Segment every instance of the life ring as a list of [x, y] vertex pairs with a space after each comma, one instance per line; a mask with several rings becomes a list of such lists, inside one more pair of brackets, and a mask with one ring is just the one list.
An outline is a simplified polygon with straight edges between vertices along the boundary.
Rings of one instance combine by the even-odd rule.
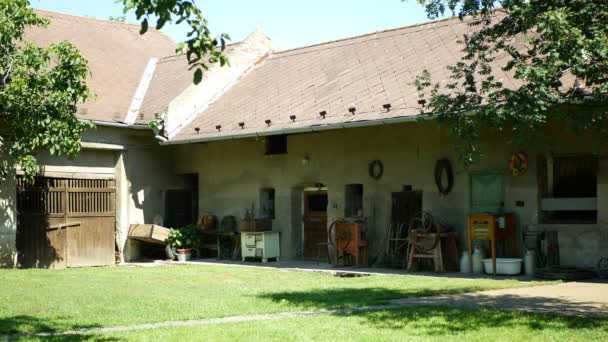
[[[451, 191], [453, 187], [454, 183], [454, 177], [452, 168], [451, 164], [449, 160], [444, 158], [437, 161], [435, 167], [435, 171], [434, 173], [436, 185], [439, 192], [443, 195], [448, 195]], [[447, 180], [447, 184], [443, 183], [444, 177], [443, 179], [444, 173]]]
[[383, 163], [379, 160], [374, 160], [369, 164], [369, 168], [368, 170], [370, 177], [376, 180], [378, 180], [383, 177], [384, 169]]
[[528, 155], [524, 152], [514, 152], [511, 156], [509, 160], [509, 165], [512, 176], [518, 176], [522, 175], [527, 171], [528, 167]]

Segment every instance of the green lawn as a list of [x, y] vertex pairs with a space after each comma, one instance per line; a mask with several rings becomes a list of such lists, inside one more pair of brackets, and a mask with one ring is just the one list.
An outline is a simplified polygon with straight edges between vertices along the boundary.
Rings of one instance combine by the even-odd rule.
[[137, 341], [183, 341], [190, 340], [213, 341], [404, 341], [408, 340], [443, 341], [608, 341], [608, 319], [586, 319], [525, 314], [514, 312], [508, 312], [424, 307], [363, 313], [347, 315], [327, 315], [283, 320], [186, 328], [176, 328], [90, 336], [84, 337], [91, 340], [112, 341], [132, 340]]
[[[513, 280], [473, 280], [415, 276], [374, 276], [354, 278], [338, 278], [325, 273], [317, 273], [234, 267], [206, 266], [172, 266], [148, 268], [124, 267], [90, 268], [59, 270], [0, 270], [0, 334], [47, 331], [116, 325], [122, 325], [289, 311], [323, 308], [349, 307], [383, 303], [390, 299], [533, 285], [540, 283], [524, 283]], [[331, 315], [331, 319], [313, 317], [277, 322], [254, 323], [269, 327], [267, 336], [281, 338], [285, 332], [273, 331], [283, 324], [297, 326], [299, 321], [307, 325], [320, 324], [330, 330], [331, 322], [338, 326], [343, 318]], [[357, 320], [373, 321], [374, 314], [361, 314], [345, 318], [348, 324], [358, 325]], [[412, 311], [405, 311], [404, 323], [395, 317], [395, 324], [412, 324]], [[218, 327], [199, 329], [223, 335], [225, 328]], [[155, 338], [161, 334], [172, 334], [173, 328], [151, 333]], [[176, 329], [176, 333], [189, 333], [187, 329]], [[401, 311], [391, 311], [385, 314], [392, 316]]]

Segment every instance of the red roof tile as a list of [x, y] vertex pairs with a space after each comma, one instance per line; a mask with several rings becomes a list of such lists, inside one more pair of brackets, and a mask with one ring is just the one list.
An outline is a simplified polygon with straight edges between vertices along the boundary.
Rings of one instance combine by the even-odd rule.
[[145, 68], [150, 58], [169, 56], [174, 54], [176, 45], [172, 40], [160, 32], [152, 29], [143, 35], [139, 35], [139, 26], [112, 21], [63, 14], [38, 10], [37, 13], [50, 19], [51, 23], [47, 28], [31, 28], [27, 30], [26, 39], [37, 45], [43, 46], [64, 41], [69, 41], [75, 45], [89, 62], [91, 76], [87, 83], [97, 97], [80, 106], [77, 116], [83, 119], [106, 121], [123, 121], [126, 115]]
[[[176, 141], [194, 139], [220, 139], [227, 136], [251, 134], [271, 134], [286, 129], [415, 116], [419, 113], [418, 94], [413, 81], [425, 69], [430, 71], [434, 81], [448, 82], [449, 73], [446, 68], [459, 60], [463, 46], [457, 42], [463, 39], [463, 34], [477, 29], [469, 25], [472, 19], [462, 21], [456, 18], [452, 18], [295, 49], [274, 53], [215, 102], [176, 135], [172, 140]], [[390, 112], [384, 109], [383, 104], [391, 104]], [[354, 115], [347, 110], [351, 107], [357, 108]], [[328, 112], [324, 119], [318, 114], [322, 111]], [[238, 126], [239, 122], [245, 122], [245, 130]], [[264, 122], [268, 119], [272, 120], [270, 127]], [[295, 122], [289, 119], [292, 114], [296, 116]], [[217, 132], [216, 125], [222, 125], [221, 131]], [[509, 78], [502, 71], [500, 77]], [[199, 134], [194, 130], [195, 126], [200, 129]]]

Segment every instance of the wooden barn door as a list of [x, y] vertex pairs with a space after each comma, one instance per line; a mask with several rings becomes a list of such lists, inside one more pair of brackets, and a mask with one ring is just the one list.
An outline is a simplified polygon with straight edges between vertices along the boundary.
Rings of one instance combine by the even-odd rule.
[[28, 184], [22, 179], [18, 180], [17, 191], [18, 227], [17, 246], [19, 254], [19, 262], [21, 267], [60, 268], [69, 267], [109, 265], [114, 263], [115, 237], [115, 181], [95, 179], [64, 179], [40, 177], [35, 180], [34, 184]]
[[[315, 259], [319, 257], [319, 249], [318, 245], [321, 243], [325, 243], [328, 241], [327, 222], [327, 214], [328, 196], [326, 191], [313, 191], [309, 192], [304, 192], [304, 218], [303, 255], [305, 259]], [[321, 257], [325, 257], [323, 254]]]

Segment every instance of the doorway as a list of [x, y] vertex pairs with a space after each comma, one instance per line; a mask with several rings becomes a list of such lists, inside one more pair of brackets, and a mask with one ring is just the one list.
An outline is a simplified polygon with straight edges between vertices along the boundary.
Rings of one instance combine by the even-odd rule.
[[500, 172], [476, 172], [470, 174], [470, 203], [471, 213], [496, 213], [504, 211], [504, 175]]
[[186, 226], [190, 224], [195, 224], [197, 219], [197, 212], [198, 194], [196, 190], [187, 190], [180, 189], [176, 190], [167, 190], [165, 197], [165, 216], [163, 224], [167, 227], [174, 228], [178, 228]]
[[303, 257], [306, 259], [319, 259], [318, 250], [319, 243], [327, 243], [327, 213], [328, 199], [327, 190], [305, 191], [304, 192], [303, 236]]

